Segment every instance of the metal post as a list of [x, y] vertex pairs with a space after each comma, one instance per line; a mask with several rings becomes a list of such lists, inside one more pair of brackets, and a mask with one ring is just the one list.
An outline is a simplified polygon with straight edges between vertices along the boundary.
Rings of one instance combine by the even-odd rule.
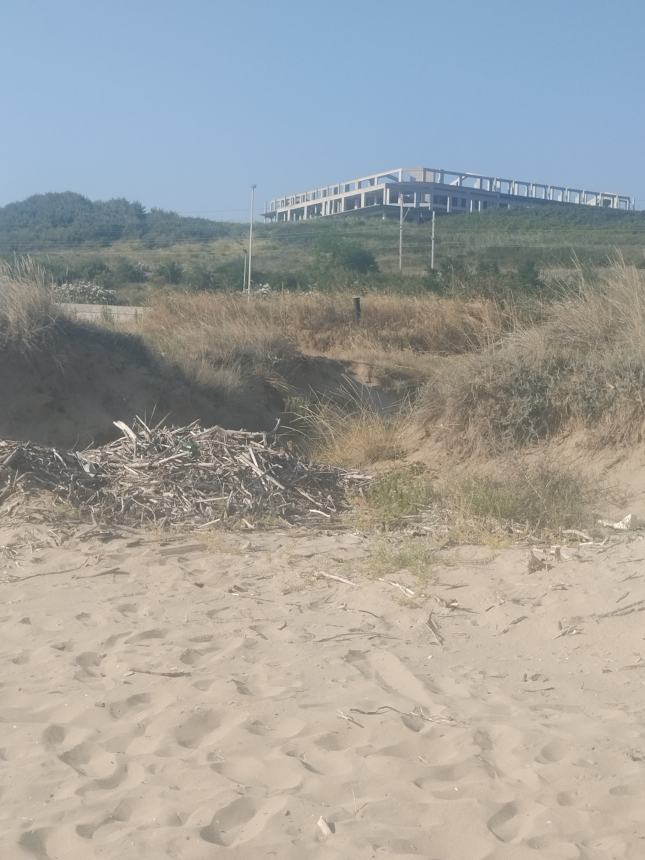
[[244, 257], [243, 280], [243, 293], [246, 292], [247, 284], [247, 261], [248, 257], [246, 249], [243, 251]]
[[400, 213], [399, 230], [399, 272], [402, 273], [403, 265], [403, 261], [402, 257], [403, 251], [403, 193], [399, 190]]
[[435, 212], [433, 209], [431, 220], [431, 252], [430, 265], [431, 271], [434, 271], [435, 242]]
[[251, 292], [252, 261], [253, 230], [254, 222], [254, 199], [256, 186], [254, 183], [251, 187], [251, 212], [250, 225], [249, 240], [248, 263], [248, 279], [247, 294], [250, 299]]
[[354, 297], [353, 300], [354, 314], [355, 322], [360, 324], [361, 316], [361, 297]]

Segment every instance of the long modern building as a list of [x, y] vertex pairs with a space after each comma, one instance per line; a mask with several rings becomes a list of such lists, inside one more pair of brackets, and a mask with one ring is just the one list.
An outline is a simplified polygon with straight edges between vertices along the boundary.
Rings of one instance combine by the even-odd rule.
[[439, 213], [460, 213], [481, 211], [490, 208], [503, 208], [551, 204], [598, 207], [619, 210], [631, 210], [635, 206], [631, 197], [611, 192], [592, 191], [579, 188], [482, 175], [468, 172], [420, 167], [410, 168], [397, 168], [273, 199], [267, 203], [263, 214], [267, 220], [278, 222], [297, 221], [315, 217], [337, 215], [359, 211], [363, 214], [387, 215], [404, 207], [420, 219], [426, 218], [432, 211]]

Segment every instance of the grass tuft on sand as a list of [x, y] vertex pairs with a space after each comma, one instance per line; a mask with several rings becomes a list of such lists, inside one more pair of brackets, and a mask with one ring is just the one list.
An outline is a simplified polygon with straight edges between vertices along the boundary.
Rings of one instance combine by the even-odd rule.
[[360, 524], [387, 530], [417, 525], [444, 543], [478, 542], [501, 538], [556, 537], [569, 528], [588, 528], [595, 522], [595, 506], [600, 496], [600, 489], [576, 471], [543, 460], [537, 463], [506, 462], [492, 474], [463, 467], [452, 479], [433, 479], [419, 468], [411, 467], [390, 471], [380, 476], [366, 488], [357, 504], [357, 516]]

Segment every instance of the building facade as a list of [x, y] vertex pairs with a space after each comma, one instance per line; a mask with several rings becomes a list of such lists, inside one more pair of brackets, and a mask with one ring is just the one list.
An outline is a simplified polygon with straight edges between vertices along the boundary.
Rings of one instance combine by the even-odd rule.
[[462, 213], [480, 211], [490, 208], [503, 208], [549, 204], [578, 205], [629, 211], [635, 207], [631, 197], [610, 192], [601, 192], [563, 186], [486, 176], [473, 173], [421, 167], [413, 168], [402, 168], [376, 173], [299, 193], [273, 199], [267, 203], [263, 215], [268, 221], [279, 222], [297, 221], [317, 217], [343, 214], [360, 210], [362, 214], [369, 214], [385, 216], [403, 207], [422, 221], [433, 211], [439, 213]]

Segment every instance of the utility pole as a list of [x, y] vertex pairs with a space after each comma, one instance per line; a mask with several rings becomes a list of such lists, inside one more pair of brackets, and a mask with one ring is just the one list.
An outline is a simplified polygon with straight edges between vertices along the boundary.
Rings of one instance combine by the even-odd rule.
[[400, 215], [399, 224], [399, 272], [402, 273], [403, 267], [403, 206], [403, 193], [399, 190]]
[[430, 267], [431, 271], [434, 271], [435, 245], [435, 212], [433, 208], [431, 219], [431, 248]]
[[247, 261], [248, 257], [246, 248], [243, 252], [244, 256], [243, 281], [243, 288], [242, 293], [246, 292], [247, 286]]
[[249, 239], [248, 262], [248, 280], [247, 293], [249, 300], [251, 295], [252, 260], [253, 231], [254, 221], [254, 201], [256, 185], [254, 183], [251, 187], [251, 205], [250, 226]]

